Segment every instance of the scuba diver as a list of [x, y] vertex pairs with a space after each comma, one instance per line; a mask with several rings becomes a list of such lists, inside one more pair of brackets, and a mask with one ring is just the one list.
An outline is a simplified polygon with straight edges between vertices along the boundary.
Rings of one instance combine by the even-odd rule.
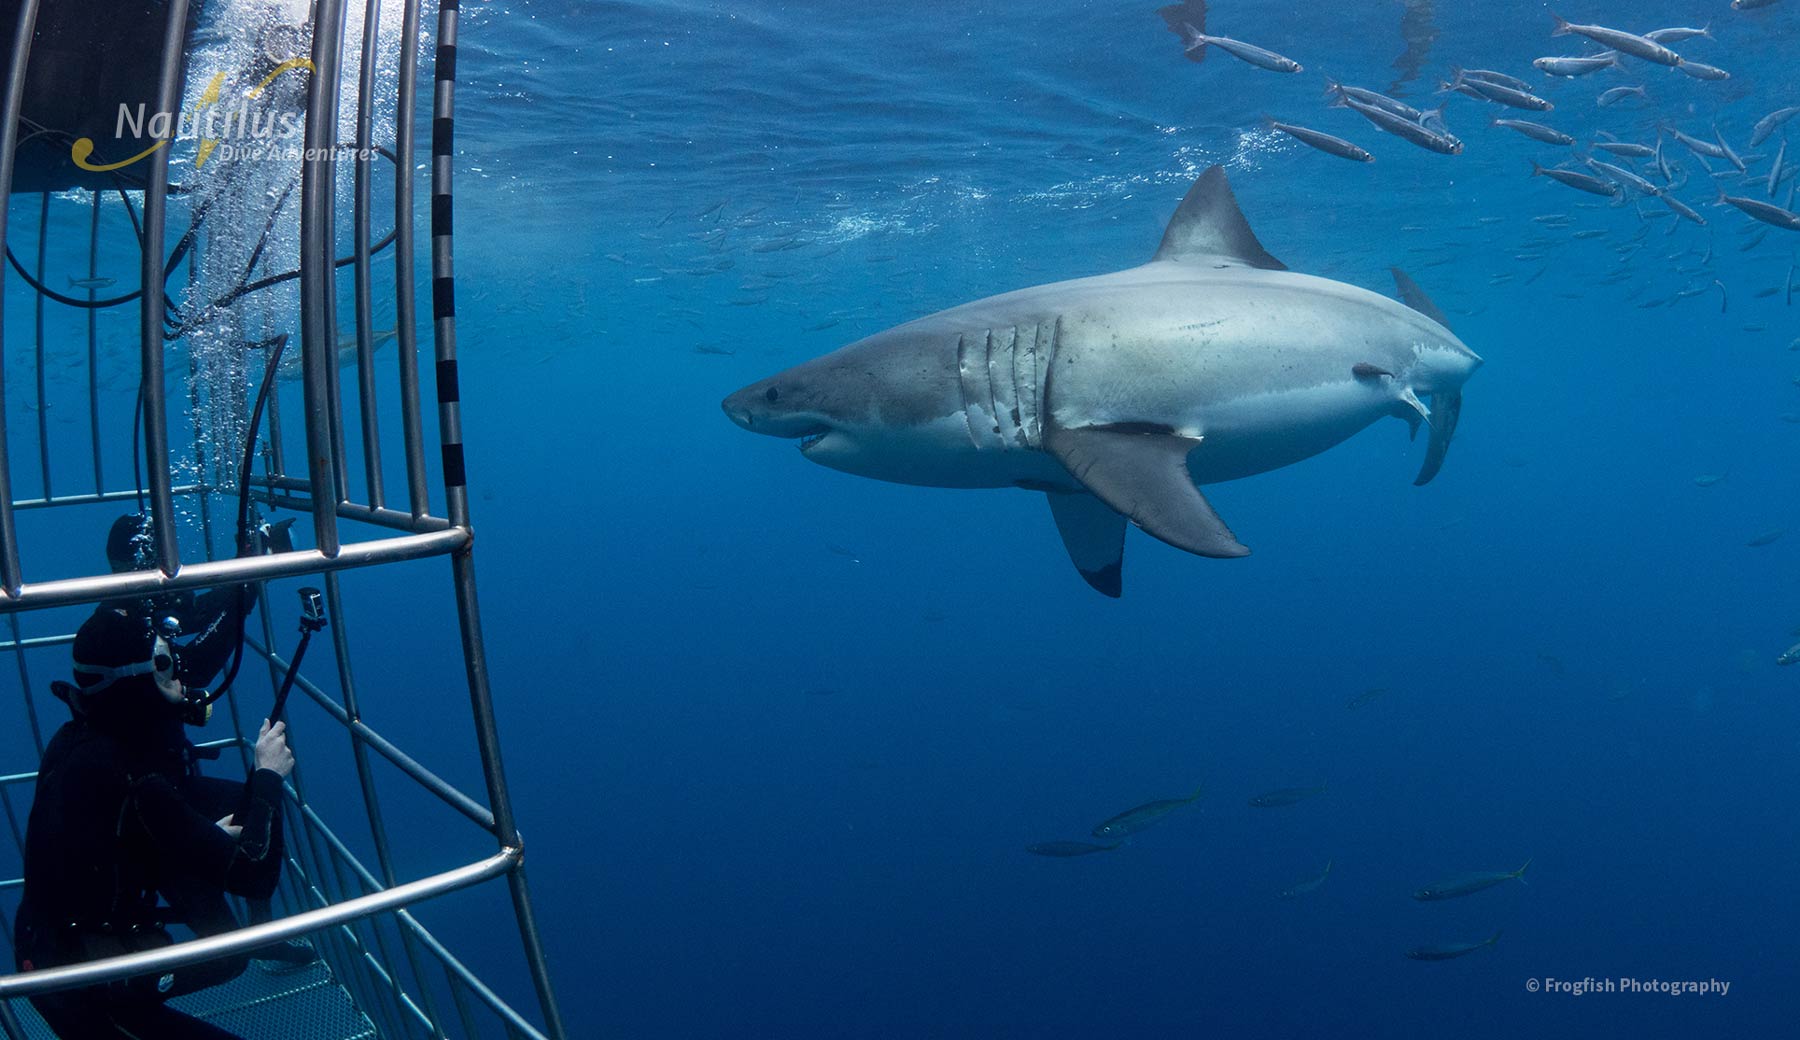
[[[254, 604], [251, 586], [233, 586], [208, 592], [106, 601], [81, 625], [73, 645], [75, 683], [54, 684], [73, 715], [55, 734], [42, 759], [26, 840], [23, 897], [16, 916], [14, 946], [20, 970], [47, 968], [164, 946], [174, 941], [165, 925], [180, 922], [201, 937], [240, 927], [225, 897], [228, 892], [245, 898], [250, 925], [269, 921], [283, 858], [281, 786], [295, 764], [284, 723], [264, 721], [254, 748], [255, 771], [242, 783], [201, 775], [184, 726], [205, 724], [213, 697], [200, 687], [216, 676], [237, 647], [244, 615]], [[32, 1004], [62, 1038], [195, 1038], [226, 1040], [234, 1035], [164, 1005], [165, 1000], [229, 981], [243, 972], [251, 958], [272, 966], [303, 965], [317, 959], [310, 944], [298, 939], [156, 975], [31, 997]], [[150, 523], [130, 514], [113, 524], [107, 554], [115, 572], [145, 567]], [[184, 645], [175, 641], [184, 630], [199, 633]]]

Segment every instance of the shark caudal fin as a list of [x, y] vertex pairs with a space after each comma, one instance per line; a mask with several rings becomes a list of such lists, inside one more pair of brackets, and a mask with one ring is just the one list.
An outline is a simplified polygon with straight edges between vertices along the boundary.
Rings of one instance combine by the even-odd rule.
[[1163, 432], [1107, 427], [1088, 427], [1076, 429], [1047, 428], [1044, 440], [1046, 449], [1061, 462], [1068, 472], [1097, 498], [1153, 536], [1173, 546], [1204, 557], [1231, 558], [1249, 555], [1195, 486], [1186, 465], [1187, 456], [1201, 440]]
[[[1430, 432], [1425, 458], [1414, 482], [1415, 486], [1422, 486], [1430, 482], [1441, 469], [1460, 418], [1462, 396], [1460, 389], [1431, 394], [1428, 412]], [[1425, 293], [1417, 283], [1396, 266], [1391, 270], [1401, 301], [1414, 310], [1449, 330], [1449, 322], [1446, 315]]]
[[1080, 492], [1047, 491], [1046, 496], [1055, 522], [1071, 561], [1086, 582], [1097, 591], [1109, 597], [1118, 598], [1122, 595], [1122, 561], [1126, 522], [1124, 517], [1093, 495]]
[[1431, 407], [1430, 432], [1425, 458], [1414, 481], [1415, 486], [1422, 486], [1430, 482], [1441, 469], [1460, 417], [1462, 398], [1460, 391], [1431, 394]]

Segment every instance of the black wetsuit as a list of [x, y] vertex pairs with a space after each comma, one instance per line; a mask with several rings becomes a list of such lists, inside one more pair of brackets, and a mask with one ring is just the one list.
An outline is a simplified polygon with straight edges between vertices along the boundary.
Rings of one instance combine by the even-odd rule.
[[[274, 892], [282, 861], [279, 774], [259, 769], [244, 783], [200, 776], [177, 713], [145, 678], [138, 677], [93, 697], [86, 710], [58, 729], [45, 752], [30, 815], [24, 866], [24, 893], [15, 924], [14, 951], [21, 970], [50, 967], [166, 944], [162, 923], [183, 923], [198, 935], [216, 934], [239, 926], [224, 893], [265, 900]], [[64, 1040], [114, 1038], [227, 1038], [233, 1035], [163, 1005], [163, 1000], [227, 981], [243, 971], [249, 958], [240, 955], [147, 978], [32, 997], [34, 1007]], [[203, 681], [216, 673], [230, 651], [231, 638], [213, 640], [210, 631], [180, 650], [178, 670], [184, 680]], [[235, 839], [215, 822], [235, 813], [243, 832]], [[95, 618], [122, 607], [113, 603], [100, 606]]]

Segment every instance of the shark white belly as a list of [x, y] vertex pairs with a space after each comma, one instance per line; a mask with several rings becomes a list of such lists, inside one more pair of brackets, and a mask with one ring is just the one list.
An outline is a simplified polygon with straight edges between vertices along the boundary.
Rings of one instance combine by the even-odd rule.
[[1438, 412], [1419, 484], [1436, 474], [1459, 414], [1461, 385], [1481, 361], [1445, 327], [1440, 313], [1397, 271], [1409, 307], [1348, 284], [1287, 271], [1257, 243], [1216, 166], [1190, 189], [1151, 263], [1109, 274], [1028, 288], [958, 306], [890, 329], [740, 390], [723, 403], [729, 417], [751, 431], [800, 438], [806, 458], [830, 467], [889, 481], [944, 487], [1022, 487], [1046, 492], [1072, 558], [1090, 585], [1117, 596], [1125, 518], [1180, 548], [1203, 555], [1234, 556], [1247, 553], [1194, 487], [1280, 468], [1330, 448], [1383, 416], [1397, 415], [1417, 425], [1429, 412], [1420, 395], [1431, 397]]

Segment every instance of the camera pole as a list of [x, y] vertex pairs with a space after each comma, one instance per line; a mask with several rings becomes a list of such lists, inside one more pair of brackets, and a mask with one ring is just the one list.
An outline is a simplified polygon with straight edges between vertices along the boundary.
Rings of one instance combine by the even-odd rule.
[[278, 691], [268, 718], [271, 725], [280, 721], [287, 700], [298, 674], [300, 665], [313, 634], [326, 627], [327, 622], [320, 589], [305, 586], [298, 591], [301, 601], [300, 640], [288, 666], [283, 682]]

